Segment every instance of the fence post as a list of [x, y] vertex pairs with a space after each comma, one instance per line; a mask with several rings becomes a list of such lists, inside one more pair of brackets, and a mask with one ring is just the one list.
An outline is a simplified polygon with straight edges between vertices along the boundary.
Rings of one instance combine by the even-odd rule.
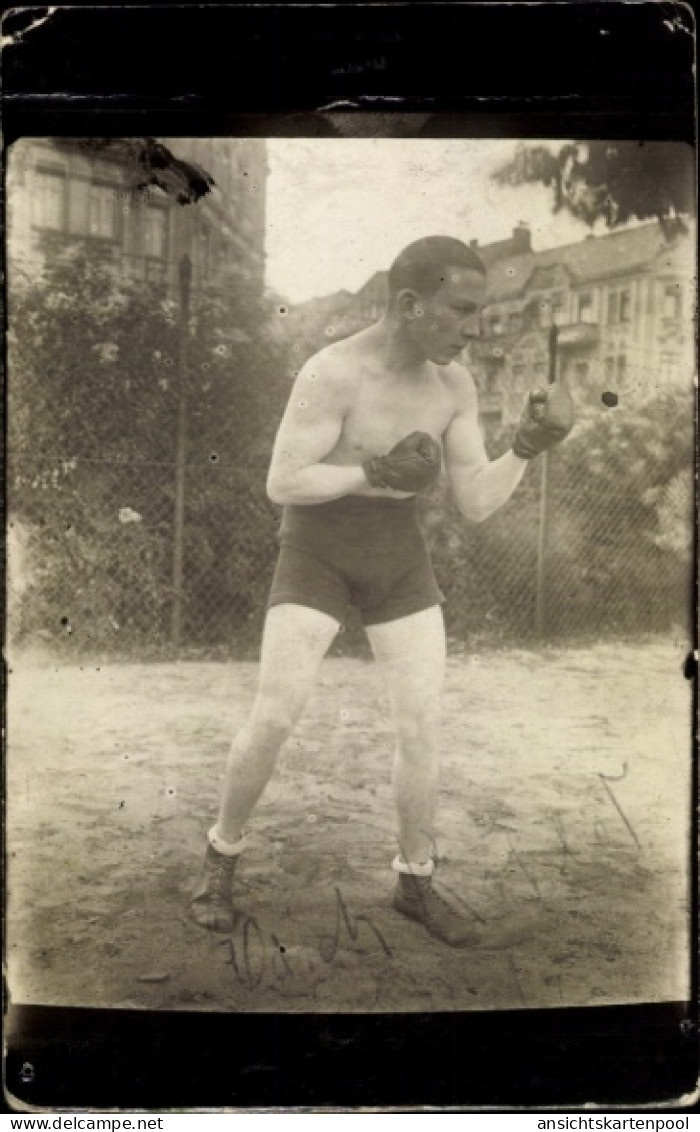
[[[536, 608], [535, 615], [537, 636], [542, 638], [546, 635], [547, 621], [547, 560], [549, 528], [549, 520], [551, 509], [550, 488], [551, 484], [550, 465], [550, 452], [543, 453], [541, 469], [539, 526], [538, 535], [536, 593]], [[557, 345], [558, 327], [554, 323], [550, 326], [548, 340], [548, 384], [555, 383], [557, 375]]]
[[179, 262], [179, 286], [180, 308], [178, 366], [179, 397], [176, 440], [176, 455], [173, 559], [172, 578], [173, 600], [171, 618], [171, 643], [175, 648], [179, 647], [182, 627], [182, 599], [186, 453], [187, 443], [187, 378], [190, 290], [192, 267], [190, 257], [185, 253]]

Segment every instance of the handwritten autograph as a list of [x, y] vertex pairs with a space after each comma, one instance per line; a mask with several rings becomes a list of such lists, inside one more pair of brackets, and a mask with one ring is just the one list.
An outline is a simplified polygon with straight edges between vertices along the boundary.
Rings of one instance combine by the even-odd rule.
[[[294, 966], [286, 949], [275, 932], [264, 932], [254, 916], [245, 915], [235, 933], [213, 940], [215, 946], [221, 946], [226, 953], [225, 962], [232, 967], [236, 980], [249, 990], [259, 989], [267, 974], [275, 981], [304, 973]], [[351, 912], [339, 888], [335, 886], [335, 922], [333, 932], [318, 938], [316, 948], [319, 959], [327, 965], [332, 964], [344, 942], [358, 943], [363, 928], [371, 934], [375, 943], [387, 958], [392, 958], [392, 951], [381, 932], [371, 918], [365, 914], [355, 914]]]

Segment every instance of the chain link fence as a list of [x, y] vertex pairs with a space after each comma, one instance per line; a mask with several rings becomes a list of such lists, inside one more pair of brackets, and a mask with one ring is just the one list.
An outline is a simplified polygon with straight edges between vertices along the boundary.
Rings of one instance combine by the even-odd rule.
[[[212, 453], [184, 467], [184, 517], [180, 549], [176, 545], [176, 463], [33, 455], [9, 458], [10, 560], [9, 623], [11, 640], [27, 644], [42, 642], [72, 653], [160, 655], [178, 644], [180, 653], [255, 656], [276, 557], [279, 511], [265, 495], [266, 465], [260, 460], [242, 467]], [[420, 502], [422, 522], [445, 600], [445, 619], [452, 646], [531, 641], [542, 635], [551, 640], [657, 631], [688, 623], [691, 605], [690, 495], [680, 490], [674, 518], [677, 542], [665, 545], [658, 498], [612, 480], [599, 495], [555, 454], [551, 459], [546, 511], [543, 517], [541, 460], [534, 464], [510, 501], [483, 524], [468, 524], [458, 515], [444, 483]], [[335, 646], [340, 652], [363, 649], [357, 622], [352, 621]], [[180, 589], [176, 591], [174, 563], [179, 551], [182, 564]], [[173, 638], [176, 607], [180, 624], [177, 643]], [[546, 545], [542, 546], [542, 521], [547, 521]]]
[[[19, 641], [62, 642], [63, 649], [157, 654], [173, 644], [176, 609], [180, 623], [179, 640], [185, 648], [215, 648], [223, 646], [245, 654], [259, 630], [275, 552], [276, 515], [264, 492], [266, 468], [226, 465], [222, 459], [184, 467], [185, 491], [181, 546], [176, 545], [176, 465], [160, 462], [10, 457], [10, 540], [10, 636]], [[34, 496], [30, 513], [13, 507], [13, 489], [23, 497]], [[180, 586], [176, 589], [175, 562], [178, 550], [183, 564]]]
[[[445, 501], [426, 516], [437, 576], [446, 598], [445, 615], [448, 634], [458, 642], [512, 643], [540, 638], [552, 641], [656, 632], [679, 626], [688, 632], [691, 603], [690, 553], [673, 552], [658, 544], [659, 532], [653, 508], [614, 489], [596, 504], [585, 498], [586, 487], [553, 457], [545, 506], [540, 466], [534, 466], [509, 502], [483, 524], [468, 526]], [[690, 500], [684, 497], [682, 521], [690, 537]]]

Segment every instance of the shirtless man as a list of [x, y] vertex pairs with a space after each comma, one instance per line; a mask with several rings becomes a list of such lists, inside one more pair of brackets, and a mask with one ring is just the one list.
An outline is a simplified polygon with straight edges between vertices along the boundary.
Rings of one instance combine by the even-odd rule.
[[209, 832], [203, 869], [188, 909], [192, 921], [212, 931], [230, 932], [234, 927], [233, 878], [248, 819], [272, 773], [280, 749], [301, 716], [322, 660], [345, 617], [349, 602], [358, 607], [375, 657], [385, 673], [398, 745], [392, 775], [398, 821], [398, 853], [391, 865], [397, 874], [393, 907], [423, 924], [431, 935], [455, 947], [474, 942], [473, 924], [444, 901], [431, 884], [435, 849], [435, 811], [438, 786], [440, 704], [444, 673], [445, 641], [440, 594], [416, 517], [416, 494], [434, 484], [443, 462], [457, 506], [467, 520], [481, 522], [511, 497], [531, 458], [562, 440], [572, 426], [572, 408], [568, 392], [558, 384], [530, 395], [511, 450], [490, 463], [479, 431], [475, 385], [468, 371], [455, 360], [478, 330], [478, 316], [485, 297], [485, 268], [476, 254], [459, 240], [435, 235], [408, 245], [389, 270], [387, 309], [378, 323], [319, 352], [304, 365], [295, 382], [274, 446], [267, 487], [270, 498], [284, 508], [280, 536], [281, 550], [270, 596], [263, 638], [258, 691], [250, 717], [231, 744], [218, 820]]

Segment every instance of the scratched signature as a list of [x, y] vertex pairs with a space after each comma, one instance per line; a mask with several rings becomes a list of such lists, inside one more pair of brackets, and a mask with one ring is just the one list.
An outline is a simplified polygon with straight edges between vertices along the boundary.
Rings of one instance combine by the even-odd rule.
[[[232, 934], [222, 937], [211, 937], [213, 946], [220, 947], [225, 955], [225, 963], [231, 967], [236, 981], [249, 990], [256, 990], [271, 979], [274, 983], [313, 971], [312, 960], [306, 955], [306, 968], [302, 967], [302, 960], [292, 958], [276, 933], [263, 931], [254, 916], [245, 915]], [[361, 937], [370, 939], [374, 947], [387, 958], [392, 958], [392, 951], [378, 927], [368, 915], [352, 913], [339, 888], [334, 888], [334, 927], [332, 932], [318, 937], [314, 950], [322, 964], [332, 965], [338, 954], [348, 943], [357, 944]]]

